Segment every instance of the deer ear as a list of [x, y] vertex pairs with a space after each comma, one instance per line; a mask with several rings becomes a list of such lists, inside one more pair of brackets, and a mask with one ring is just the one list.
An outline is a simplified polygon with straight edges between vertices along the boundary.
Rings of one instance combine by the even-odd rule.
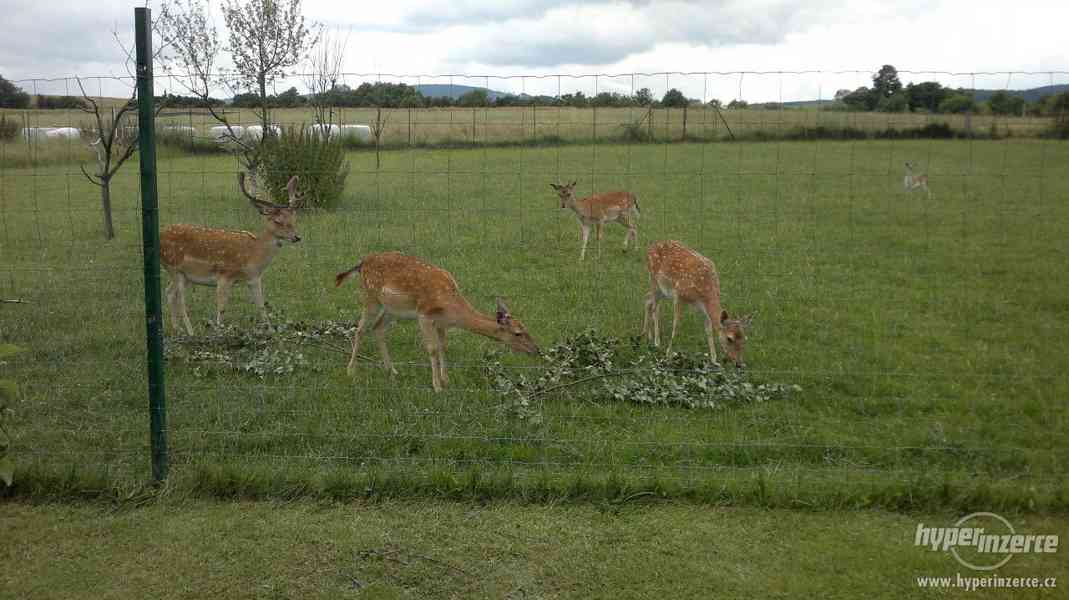
[[722, 324], [726, 322], [729, 318], [729, 316], [726, 310], [722, 310], [720, 317], [720, 320]]
[[550, 183], [549, 186], [555, 190], [559, 190], [560, 188], [560, 186], [556, 184], [552, 183]]
[[574, 181], [570, 183], [569, 186], [570, 187], [574, 188], [577, 184], [577, 180], [572, 180]]
[[499, 296], [499, 298], [497, 298], [496, 317], [497, 323], [503, 325], [512, 318], [507, 307]]

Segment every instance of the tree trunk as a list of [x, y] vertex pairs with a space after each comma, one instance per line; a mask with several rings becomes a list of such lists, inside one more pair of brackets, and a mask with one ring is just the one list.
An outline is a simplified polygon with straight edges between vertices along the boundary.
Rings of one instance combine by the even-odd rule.
[[266, 78], [262, 75], [259, 79], [259, 84], [261, 104], [261, 115], [262, 135], [268, 135], [269, 127], [269, 121], [268, 106], [266, 90]]
[[111, 240], [115, 238], [112, 216], [112, 210], [110, 196], [110, 180], [106, 179], [101, 181], [101, 196], [104, 232], [106, 240]]

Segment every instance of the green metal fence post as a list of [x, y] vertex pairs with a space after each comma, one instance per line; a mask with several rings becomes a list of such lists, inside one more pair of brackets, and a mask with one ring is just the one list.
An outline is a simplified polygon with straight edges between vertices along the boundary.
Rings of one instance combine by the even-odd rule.
[[162, 331], [163, 326], [160, 284], [160, 254], [155, 142], [151, 11], [147, 8], [135, 8], [136, 58], [140, 177], [142, 213], [145, 301], [147, 334], [147, 356], [152, 462], [152, 476], [154, 481], [161, 482], [167, 478], [168, 466]]

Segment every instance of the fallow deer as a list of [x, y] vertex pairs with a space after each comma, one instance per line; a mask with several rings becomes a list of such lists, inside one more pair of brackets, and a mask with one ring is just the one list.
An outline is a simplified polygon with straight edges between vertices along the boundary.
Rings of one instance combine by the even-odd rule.
[[375, 333], [385, 369], [392, 374], [398, 374], [391, 361], [385, 341], [386, 329], [392, 319], [418, 319], [425, 347], [430, 357], [433, 387], [437, 393], [448, 384], [445, 359], [446, 335], [448, 328], [461, 328], [501, 342], [515, 351], [530, 354], [539, 354], [538, 347], [521, 322], [513, 317], [501, 299], [497, 299], [496, 316], [491, 316], [478, 311], [462, 295], [451, 273], [416, 258], [395, 251], [369, 255], [351, 269], [336, 275], [336, 287], [341, 285], [356, 273], [360, 274], [365, 296], [366, 305], [353, 338], [352, 353], [347, 370], [351, 376], [355, 371], [361, 337], [369, 328]]
[[225, 307], [231, 286], [236, 282], [248, 282], [253, 300], [262, 314], [265, 321], [269, 321], [266, 310], [262, 285], [262, 276], [284, 241], [296, 243], [301, 239], [295, 229], [296, 211], [303, 200], [296, 188], [298, 176], [293, 176], [288, 183], [289, 203], [285, 205], [262, 201], [245, 189], [245, 173], [240, 173], [238, 180], [239, 188], [265, 220], [264, 230], [258, 235], [245, 231], [234, 231], [187, 224], [173, 224], [161, 233], [160, 248], [162, 265], [171, 275], [172, 281], [165, 292], [174, 329], [180, 330], [178, 319], [180, 314], [189, 335], [194, 334], [185, 303], [185, 289], [189, 284], [215, 286], [217, 306], [216, 323], [221, 326]]
[[635, 222], [640, 214], [637, 197], [630, 192], [618, 191], [603, 193], [577, 199], [575, 195], [577, 181], [568, 184], [560, 185], [551, 183], [550, 185], [557, 193], [561, 201], [561, 209], [570, 208], [575, 212], [581, 228], [582, 244], [580, 260], [584, 260], [591, 225], [595, 226], [599, 257], [601, 252], [602, 225], [611, 222], [618, 222], [628, 228], [624, 243], [624, 250], [628, 248], [629, 241], [633, 241], [637, 247], [637, 231]]
[[931, 193], [928, 184], [928, 174], [914, 174], [915, 165], [908, 160], [905, 164], [906, 173], [904, 177], [904, 187], [907, 192], [911, 192], [916, 189], [923, 189], [926, 193], [927, 197], [931, 199]]
[[675, 240], [652, 243], [647, 252], [647, 265], [650, 283], [650, 291], [646, 298], [643, 325], [643, 335], [649, 336], [655, 346], [660, 346], [660, 333], [658, 303], [661, 299], [671, 298], [673, 302], [673, 319], [671, 335], [667, 350], [670, 354], [684, 303], [693, 306], [705, 316], [705, 330], [712, 364], [718, 364], [714, 340], [714, 332], [728, 358], [739, 368], [745, 367], [742, 357], [745, 343], [745, 333], [752, 321], [752, 314], [738, 319], [730, 319], [727, 312], [721, 308], [719, 279], [715, 266], [711, 260]]

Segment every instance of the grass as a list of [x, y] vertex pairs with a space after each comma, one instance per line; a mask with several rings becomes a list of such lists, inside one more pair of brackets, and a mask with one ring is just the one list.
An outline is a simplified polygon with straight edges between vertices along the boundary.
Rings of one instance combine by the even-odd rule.
[[[657, 502], [640, 496], [625, 502], [580, 506], [534, 506], [500, 502], [487, 506], [463, 503], [391, 502], [346, 504], [318, 503], [222, 503], [167, 500], [140, 506], [6, 504], [0, 518], [8, 543], [0, 546], [4, 568], [0, 580], [8, 595], [24, 599], [76, 597], [139, 598], [199, 598], [208, 595], [232, 598], [651, 598], [931, 598], [935, 591], [917, 586], [918, 577], [990, 576], [964, 569], [946, 552], [927, 551], [912, 544], [917, 524], [936, 526], [953, 523], [956, 516], [941, 514], [898, 515], [876, 511], [845, 514], [710, 508]], [[1062, 587], [1069, 573], [1066, 561], [1057, 554], [1015, 556], [997, 575], [1004, 577], [1056, 577]], [[1012, 517], [1017, 532], [1067, 536], [1069, 524], [1064, 517]], [[999, 598], [1026, 592], [980, 589], [969, 597]], [[1057, 597], [1055, 590], [1031, 590], [1033, 598]]]
[[[1063, 511], [1069, 509], [1069, 485], [1065, 480], [1069, 304], [1064, 299], [1069, 147], [1059, 142], [1013, 139], [998, 141], [882, 141], [580, 146], [386, 151], [379, 171], [370, 152], [351, 152], [352, 171], [340, 210], [300, 216], [301, 245], [284, 248], [265, 278], [266, 297], [283, 319], [357, 319], [356, 286], [333, 289], [333, 275], [372, 251], [395, 249], [420, 255], [452, 271], [473, 303], [487, 311], [501, 294], [539, 342], [549, 344], [589, 327], [620, 336], [638, 333], [646, 284], [641, 252], [621, 253], [622, 228], [608, 227], [601, 258], [579, 263], [575, 217], [558, 209], [548, 182], [579, 179], [581, 193], [626, 187], [641, 198], [640, 244], [667, 237], [685, 240], [717, 262], [729, 312], [758, 312], [747, 355], [754, 379], [800, 385], [804, 390], [788, 400], [705, 411], [576, 400], [563, 391], [538, 398], [539, 422], [514, 419], [486, 383], [481, 366], [489, 342], [461, 331], [450, 336], [451, 390], [432, 394], [429, 369], [412, 323], [393, 328], [389, 343], [402, 374], [394, 381], [372, 363], [348, 379], [343, 350], [309, 349], [309, 366], [285, 378], [224, 374], [203, 377], [181, 364], [168, 368], [167, 389], [174, 487], [222, 497], [423, 497], [599, 500], [642, 491], [721, 504], [785, 507]], [[141, 485], [147, 469], [142, 290], [136, 164], [126, 167], [115, 183], [117, 241], [102, 243], [96, 194], [71, 162], [0, 170], [0, 298], [22, 298], [27, 304], [3, 305], [1, 339], [30, 349], [2, 370], [24, 389], [14, 426], [20, 463], [16, 493], [35, 497], [118, 496]], [[235, 192], [233, 158], [168, 153], [160, 163], [161, 221], [258, 229], [255, 215]], [[901, 163], [918, 160], [932, 177], [933, 200], [901, 192]], [[705, 343], [696, 315], [686, 314], [676, 348], [699, 352]], [[198, 289], [187, 300], [201, 332], [214, 307], [212, 290]], [[238, 288], [228, 308], [228, 322], [252, 327], [256, 313]], [[509, 356], [510, 369], [537, 368], [531, 359]]]

